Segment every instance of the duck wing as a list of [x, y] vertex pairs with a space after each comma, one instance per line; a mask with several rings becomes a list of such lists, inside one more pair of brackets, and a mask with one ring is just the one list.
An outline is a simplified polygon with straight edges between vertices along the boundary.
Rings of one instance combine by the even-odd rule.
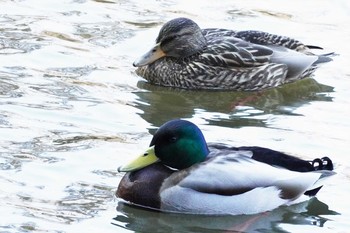
[[[308, 54], [308, 55], [289, 48], [280, 43], [263, 45], [251, 43], [234, 37], [228, 37], [208, 37], [208, 47], [201, 56], [201, 61], [205, 64], [209, 64], [212, 66], [216, 66], [232, 68], [239, 67], [258, 67], [269, 63], [272, 64], [284, 64], [287, 68], [287, 73], [286, 82], [299, 79], [307, 74], [312, 73], [316, 67], [313, 65], [319, 61], [319, 56]], [[294, 42], [292, 48], [299, 44]]]
[[305, 192], [310, 189], [315, 189], [323, 184], [318, 184], [320, 180], [334, 174], [330, 171], [311, 172], [305, 173], [295, 172], [261, 163], [250, 158], [251, 155], [241, 152], [237, 152], [229, 155], [221, 156], [217, 156], [205, 162], [193, 167], [175, 173], [165, 180], [161, 189], [161, 205], [163, 210], [194, 213], [195, 212], [211, 214], [247, 214], [256, 213], [273, 209], [281, 205], [289, 203], [297, 199]]
[[[189, 170], [188, 174], [179, 184], [180, 186], [193, 189], [199, 192], [210, 193], [222, 195], [234, 195], [241, 194], [259, 187], [275, 186], [284, 192], [288, 193], [292, 192], [296, 194], [288, 199], [294, 199], [300, 196], [311, 187], [313, 187], [317, 180], [322, 176], [322, 172], [316, 172], [302, 173], [290, 171], [282, 168], [274, 167], [264, 163], [261, 163], [250, 158], [250, 153], [242, 152], [238, 152], [232, 155], [218, 156]], [[287, 189], [295, 189], [293, 191]]]
[[274, 45], [268, 45], [267, 47], [273, 50], [273, 54], [270, 60], [271, 63], [283, 64], [287, 65], [288, 69], [287, 76], [287, 81], [291, 81], [299, 79], [301, 77], [313, 72], [316, 67], [312, 66], [319, 60], [318, 56], [314, 55], [308, 55], [289, 49], [285, 47]]
[[255, 44], [266, 45], [276, 45], [284, 47], [290, 49], [298, 51], [303, 51], [307, 52], [309, 48], [314, 48], [321, 49], [320, 47], [314, 46], [307, 46], [305, 45], [301, 42], [295, 39], [285, 36], [277, 35], [266, 32], [260, 31], [250, 30], [246, 30], [244, 31], [240, 31], [236, 32], [235, 37], [239, 38], [244, 40]]
[[237, 32], [237, 31], [232, 30], [228, 29], [218, 28], [205, 28], [207, 29], [202, 29], [202, 32], [203, 36], [208, 37], [212, 36], [219, 37], [228, 36], [232, 37], [236, 36]]
[[215, 36], [207, 38], [207, 47], [200, 56], [200, 60], [203, 64], [207, 64], [212, 66], [227, 67], [249, 67], [260, 66], [269, 63], [270, 58], [273, 54], [273, 50], [265, 46], [250, 43], [234, 37], [226, 37], [228, 36], [220, 37]]
[[[252, 154], [251, 158], [260, 162], [275, 166], [282, 167], [289, 170], [300, 172], [306, 172], [315, 171], [315, 167], [313, 166], [311, 161], [304, 160], [294, 156], [289, 155], [285, 153], [267, 148], [255, 146], [247, 146], [235, 147], [222, 143], [208, 143], [208, 147], [211, 153], [208, 155], [210, 158], [218, 155], [223, 155], [238, 151], [250, 151]], [[330, 161], [329, 164], [330, 169], [324, 169], [320, 168], [317, 170], [333, 170], [332, 161]]]

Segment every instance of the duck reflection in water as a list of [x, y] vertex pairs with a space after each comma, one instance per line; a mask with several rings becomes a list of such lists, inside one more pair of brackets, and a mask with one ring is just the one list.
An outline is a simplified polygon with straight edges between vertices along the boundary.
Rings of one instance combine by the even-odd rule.
[[253, 215], [227, 216], [205, 216], [193, 215], [171, 214], [153, 211], [139, 207], [132, 206], [124, 202], [119, 202], [117, 207], [118, 215], [113, 219], [112, 224], [116, 226], [137, 232], [226, 232], [289, 232], [283, 229], [283, 226], [294, 225], [314, 226], [316, 233], [318, 228], [324, 226], [328, 220], [327, 215], [338, 215], [338, 213], [329, 209], [327, 205], [316, 198], [312, 198], [307, 202], [300, 203], [296, 205], [287, 207], [281, 207], [272, 211]]
[[266, 127], [266, 120], [263, 116], [268, 114], [281, 115], [297, 115], [294, 110], [303, 105], [315, 101], [332, 101], [332, 97], [328, 94], [333, 92], [333, 87], [321, 84], [314, 79], [308, 78], [297, 82], [288, 84], [281, 87], [255, 92], [236, 92], [214, 91], [193, 91], [174, 88], [162, 87], [151, 85], [143, 81], [138, 82], [138, 86], [142, 91], [133, 92], [140, 98], [135, 102], [136, 107], [142, 110], [141, 117], [148, 122], [155, 126], [159, 126], [170, 119], [179, 118], [191, 118], [197, 113], [205, 113], [204, 118], [211, 125], [230, 127], [253, 126], [262, 127]]

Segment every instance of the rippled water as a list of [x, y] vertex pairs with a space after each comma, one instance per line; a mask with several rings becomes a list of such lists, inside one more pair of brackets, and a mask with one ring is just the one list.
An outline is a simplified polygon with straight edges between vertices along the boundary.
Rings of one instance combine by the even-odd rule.
[[[345, 232], [349, 230], [350, 206], [348, 199], [350, 188], [348, 146], [350, 142], [349, 105], [350, 74], [348, 41], [350, 34], [348, 27], [350, 6], [347, 0], [327, 1], [221, 1], [217, 3], [210, 1], [170, 1], [81, 0], [63, 1], [20, 0], [16, 1], [2, 0], [0, 10], [0, 198], [0, 232], [119, 232], [123, 231], [174, 232], [252, 231], [267, 232]], [[309, 203], [254, 216], [211, 217], [172, 215], [148, 211], [125, 205], [113, 196], [121, 176], [115, 169], [146, 148], [155, 129], [167, 120], [178, 117], [190, 119], [201, 126], [208, 141], [217, 141], [240, 145], [260, 145], [292, 153], [304, 158], [327, 155], [335, 161], [337, 176]], [[258, 93], [189, 91], [151, 86], [137, 77], [131, 63], [152, 44], [161, 25], [168, 20], [180, 16], [190, 17], [203, 27], [217, 27], [243, 29], [257, 29], [295, 37], [309, 44], [316, 44], [339, 54], [333, 61], [320, 68], [311, 79]]]

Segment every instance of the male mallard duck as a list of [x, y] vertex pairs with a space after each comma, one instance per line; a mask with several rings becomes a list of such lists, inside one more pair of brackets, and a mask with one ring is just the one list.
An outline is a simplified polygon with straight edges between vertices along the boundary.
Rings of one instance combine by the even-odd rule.
[[334, 174], [332, 161], [328, 158], [316, 159], [312, 162], [299, 159], [270, 149], [258, 147], [233, 147], [223, 144], [207, 144], [201, 130], [193, 123], [183, 120], [172, 120], [161, 126], [156, 132], [150, 144], [150, 148], [140, 157], [126, 166], [122, 166], [118, 170], [122, 172], [127, 172], [120, 183], [117, 192], [117, 196], [134, 204], [167, 212], [173, 212], [197, 214], [218, 215], [252, 214], [271, 210], [282, 205], [288, 205], [299, 201], [302, 196], [314, 196], [322, 186], [322, 180]]
[[250, 91], [274, 87], [304, 78], [313, 73], [319, 63], [330, 61], [329, 54], [317, 56], [310, 52], [311, 48], [322, 49], [315, 46], [307, 46], [296, 40], [288, 37], [271, 34], [259, 31], [236, 31], [214, 28], [202, 30], [195, 22], [187, 18], [177, 18], [168, 22], [162, 27], [156, 40], [156, 45], [148, 52], [132, 64], [137, 67], [136, 73], [151, 83], [157, 85], [191, 89], [213, 89]]

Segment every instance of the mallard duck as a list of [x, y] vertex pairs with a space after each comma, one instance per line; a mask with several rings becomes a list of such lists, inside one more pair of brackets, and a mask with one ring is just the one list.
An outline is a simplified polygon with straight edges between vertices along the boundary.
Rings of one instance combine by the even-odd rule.
[[119, 185], [116, 196], [133, 204], [166, 212], [171, 212], [192, 214], [223, 215], [253, 214], [268, 211], [283, 205], [289, 205], [297, 202], [308, 196], [314, 196], [320, 189], [324, 179], [334, 174], [332, 161], [327, 157], [310, 162], [270, 149], [259, 147], [234, 147], [224, 144], [207, 144], [201, 130], [194, 124], [185, 120], [176, 119], [168, 122], [161, 126], [154, 135], [149, 148], [138, 158], [129, 164], [119, 168], [119, 172], [126, 172]]
[[153, 48], [133, 63], [134, 67], [139, 67], [135, 72], [152, 84], [189, 89], [206, 89], [251, 91], [274, 87], [310, 76], [319, 64], [330, 61], [329, 54], [319, 55], [314, 55], [310, 49], [322, 49], [318, 47], [305, 45], [299, 41], [285, 36], [281, 36], [259, 31], [236, 31], [216, 28], [202, 29], [193, 21], [187, 18], [176, 18], [164, 24], [160, 31]]

